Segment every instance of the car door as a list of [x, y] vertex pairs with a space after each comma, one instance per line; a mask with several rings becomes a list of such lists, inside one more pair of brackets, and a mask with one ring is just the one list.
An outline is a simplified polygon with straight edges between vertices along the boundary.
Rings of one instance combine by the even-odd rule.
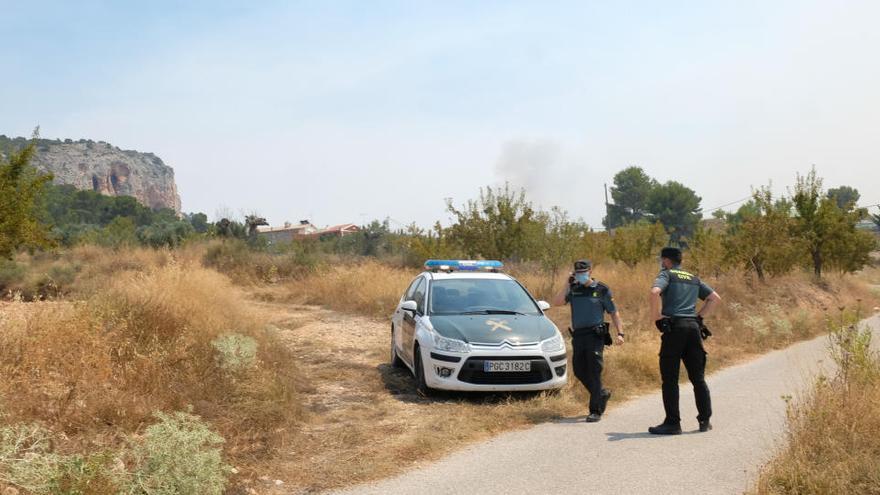
[[405, 311], [400, 307], [405, 300], [410, 300], [422, 276], [418, 276], [412, 281], [402, 296], [394, 313], [392, 316], [392, 323], [393, 327], [396, 331], [393, 334], [394, 345], [397, 350], [397, 354], [406, 361], [407, 359], [404, 349], [403, 331]]
[[415, 313], [408, 311], [403, 311], [402, 338], [402, 354], [410, 364], [415, 364], [413, 351], [417, 319], [421, 317], [424, 313], [424, 306], [426, 287], [427, 285], [424, 277], [420, 277], [414, 288], [412, 293], [408, 297], [416, 302], [419, 308]]

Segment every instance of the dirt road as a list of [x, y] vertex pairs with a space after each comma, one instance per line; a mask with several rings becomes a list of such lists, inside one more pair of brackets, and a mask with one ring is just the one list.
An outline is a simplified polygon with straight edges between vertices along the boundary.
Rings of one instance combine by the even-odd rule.
[[[567, 493], [598, 493], [727, 494], [740, 493], [749, 488], [759, 468], [772, 454], [783, 437], [787, 399], [807, 389], [818, 372], [832, 370], [827, 354], [827, 337], [822, 337], [765, 355], [747, 363], [722, 370], [708, 379], [713, 395], [715, 429], [708, 433], [696, 433], [696, 413], [690, 387], [684, 384], [681, 395], [684, 435], [660, 438], [647, 434], [645, 429], [663, 419], [660, 393], [643, 396], [611, 410], [600, 424], [585, 424], [582, 417], [545, 424], [527, 430], [503, 434], [489, 441], [469, 447], [425, 468], [382, 482], [357, 487], [340, 493], [350, 494]], [[880, 316], [867, 320], [877, 334], [880, 330]]]

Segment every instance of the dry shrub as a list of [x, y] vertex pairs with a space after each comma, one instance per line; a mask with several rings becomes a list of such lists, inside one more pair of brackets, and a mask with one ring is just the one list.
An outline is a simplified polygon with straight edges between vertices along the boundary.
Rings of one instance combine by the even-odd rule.
[[[149, 420], [153, 412], [189, 409], [213, 423], [229, 443], [228, 450], [238, 454], [264, 450], [284, 438], [279, 430], [299, 413], [294, 386], [293, 361], [277, 337], [246, 305], [240, 293], [220, 274], [196, 266], [171, 264], [142, 272], [125, 272], [87, 300], [75, 303], [11, 304], [0, 310], [4, 331], [0, 336], [0, 363], [4, 378], [0, 385], [7, 423], [39, 421], [72, 435], [105, 429], [133, 431]], [[225, 367], [213, 341], [226, 334], [239, 334], [256, 342], [257, 354], [252, 366], [233, 370]]]
[[305, 242], [290, 243], [273, 252], [253, 248], [244, 241], [234, 239], [230, 240], [213, 241], [204, 246], [203, 264], [227, 275], [238, 284], [249, 285], [265, 283], [274, 283], [288, 279], [306, 276], [316, 271], [321, 265], [321, 259], [312, 252], [312, 244]]
[[305, 277], [288, 282], [286, 286], [292, 298], [304, 304], [319, 304], [335, 310], [378, 317], [390, 315], [394, 310], [402, 294], [419, 271], [394, 267], [369, 259], [356, 263], [334, 264], [325, 269], [314, 272]]
[[811, 394], [789, 409], [788, 444], [764, 469], [759, 478], [755, 491], [760, 494], [842, 493], [875, 494], [880, 493], [880, 470], [877, 463], [880, 458], [880, 361], [870, 350], [870, 328], [851, 327], [832, 332], [832, 353], [838, 365], [838, 373], [832, 378], [820, 378]]
[[174, 258], [174, 253], [165, 249], [138, 248], [114, 249], [88, 245], [83, 245], [66, 250], [51, 252], [40, 252], [33, 255], [21, 254], [11, 261], [0, 260], [0, 298], [10, 299], [14, 297], [27, 301], [54, 299], [60, 299], [68, 297], [86, 297], [105, 287], [108, 280], [119, 277], [121, 273], [142, 271], [166, 265]]

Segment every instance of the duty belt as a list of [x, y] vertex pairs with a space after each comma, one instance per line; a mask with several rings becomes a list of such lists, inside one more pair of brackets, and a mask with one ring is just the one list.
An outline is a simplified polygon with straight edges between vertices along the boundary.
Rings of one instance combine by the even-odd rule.
[[578, 328], [573, 330], [569, 327], [569, 331], [572, 336], [578, 335], [593, 334], [601, 335], [608, 332], [608, 322], [604, 322], [599, 324], [591, 326]]

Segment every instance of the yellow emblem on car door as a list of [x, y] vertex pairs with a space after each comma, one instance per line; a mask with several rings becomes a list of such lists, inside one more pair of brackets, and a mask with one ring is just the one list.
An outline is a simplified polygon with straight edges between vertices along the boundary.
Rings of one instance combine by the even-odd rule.
[[512, 330], [508, 325], [507, 327], [507, 322], [503, 320], [498, 321], [491, 319], [485, 322], [487, 325], [492, 326], [491, 333], [498, 329], [502, 329], [511, 332]]

